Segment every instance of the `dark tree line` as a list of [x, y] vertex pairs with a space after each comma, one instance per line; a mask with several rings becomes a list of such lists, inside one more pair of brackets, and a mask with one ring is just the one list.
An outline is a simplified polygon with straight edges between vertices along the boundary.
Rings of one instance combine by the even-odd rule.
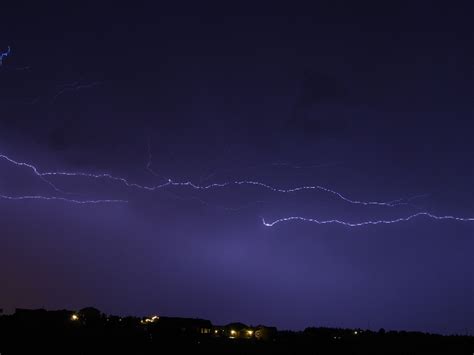
[[275, 328], [262, 326], [251, 327], [241, 323], [232, 323], [225, 326], [217, 326], [205, 319], [166, 317], [122, 317], [104, 314], [91, 306], [78, 311], [61, 310], [55, 311], [17, 309], [13, 315], [0, 315], [0, 355], [21, 354], [189, 354], [195, 353], [212, 354], [474, 354], [474, 336], [445, 336], [417, 332], [387, 331], [381, 329], [377, 332], [359, 329], [308, 328], [301, 332], [279, 331]]

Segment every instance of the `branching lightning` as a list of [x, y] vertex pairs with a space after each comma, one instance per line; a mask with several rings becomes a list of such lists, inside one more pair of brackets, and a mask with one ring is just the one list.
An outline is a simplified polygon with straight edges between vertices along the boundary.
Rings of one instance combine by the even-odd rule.
[[[129, 201], [123, 200], [108, 199], [88, 200], [80, 200], [54, 196], [30, 195], [16, 196], [0, 195], [0, 199], [9, 200], [38, 200], [61, 201], [68, 202], [78, 204], [88, 204], [111, 203], [124, 203]], [[50, 181], [44, 178], [43, 174], [38, 171], [37, 167], [31, 164], [23, 162], [19, 162], [5, 155], [0, 154], [0, 158], [20, 167], [25, 167], [29, 169], [40, 179], [51, 187], [57, 192], [62, 193], [66, 193], [60, 189]]]
[[229, 181], [221, 183], [214, 183], [206, 185], [198, 185], [190, 181], [181, 182], [177, 182], [170, 179], [165, 183], [157, 185], [143, 185], [131, 182], [130, 182], [125, 178], [112, 175], [108, 173], [100, 174], [96, 174], [80, 172], [59, 172], [48, 172], [40, 173], [40, 177], [49, 176], [68, 176], [85, 177], [99, 179], [107, 179], [119, 182], [128, 187], [151, 191], [155, 191], [169, 186], [178, 187], [189, 187], [196, 190], [207, 190], [228, 187], [234, 185], [247, 185], [260, 187], [274, 192], [283, 193], [291, 193], [308, 190], [318, 190], [332, 194], [345, 201], [352, 204], [384, 206], [393, 207], [405, 204], [405, 199], [400, 199], [389, 202], [369, 201], [355, 200], [347, 197], [338, 192], [322, 186], [317, 185], [313, 186], [303, 186], [286, 189], [275, 187], [259, 181], [245, 180]]
[[63, 191], [56, 186], [51, 182], [44, 178], [43, 174], [39, 172], [37, 168], [33, 165], [28, 163], [23, 162], [19, 162], [5, 155], [1, 154], [0, 155], [0, 159], [6, 160], [7, 161], [17, 166], [22, 167], [26, 167], [33, 171], [35, 175], [50, 186], [57, 192], [64, 193], [64, 191]]
[[132, 182], [125, 178], [112, 175], [108, 173], [97, 174], [82, 172], [68, 172], [64, 171], [50, 172], [40, 172], [38, 168], [29, 163], [19, 162], [3, 154], [0, 157], [18, 166], [24, 166], [29, 168], [40, 178], [52, 187], [58, 192], [64, 192], [44, 177], [49, 176], [57, 176], [80, 177], [99, 179], [106, 179], [121, 183], [127, 187], [150, 191], [155, 191], [167, 187], [188, 187], [197, 190], [207, 190], [232, 186], [247, 185], [260, 187], [274, 192], [283, 193], [291, 193], [308, 190], [319, 190], [336, 196], [342, 200], [351, 204], [363, 205], [367, 206], [369, 205], [393, 207], [405, 204], [407, 199], [400, 199], [388, 202], [355, 200], [347, 197], [336, 191], [319, 185], [311, 186], [303, 186], [286, 189], [272, 186], [263, 182], [248, 180], [243, 180], [229, 181], [221, 183], [214, 183], [206, 185], [198, 185], [190, 181], [181, 182], [177, 182], [170, 179], [164, 183], [156, 185], [143, 185]]
[[[57, 192], [65, 193], [45, 177], [76, 177], [108, 180], [119, 183], [127, 187], [147, 191], [154, 191], [163, 189], [167, 187], [185, 187], [203, 191], [234, 186], [254, 186], [278, 193], [292, 193], [301, 191], [318, 190], [334, 195], [339, 199], [351, 204], [366, 206], [376, 206], [393, 207], [407, 204], [411, 201], [428, 195], [418, 195], [408, 198], [403, 198], [387, 202], [355, 200], [351, 199], [336, 191], [319, 185], [311, 186], [303, 186], [285, 189], [273, 186], [262, 182], [249, 180], [237, 180], [205, 185], [198, 185], [190, 181], [179, 182], [169, 179], [164, 183], [156, 185], [143, 185], [130, 181], [126, 178], [106, 173], [97, 174], [84, 172], [52, 171], [42, 173], [38, 167], [30, 163], [18, 161], [4, 154], [0, 154], [0, 158], [16, 166], [28, 168], [40, 179], [51, 187]], [[439, 216], [428, 212], [419, 212], [408, 216], [392, 219], [371, 220], [360, 222], [350, 222], [338, 219], [323, 220], [298, 216], [293, 216], [277, 219], [271, 222], [262, 219], [262, 223], [269, 228], [284, 222], [309, 222], [321, 225], [326, 224], [337, 224], [349, 227], [358, 227], [374, 225], [385, 225], [410, 221], [423, 216], [434, 220], [451, 220], [459, 222], [473, 222], [474, 218], [469, 218], [446, 215]], [[90, 200], [81, 200], [62, 197], [36, 195], [16, 196], [0, 195], [0, 199], [11, 200], [54, 200], [80, 204], [117, 203], [125, 203], [125, 200], [106, 199]], [[208, 202], [194, 196], [190, 198], [178, 198], [188, 200], [197, 200], [210, 206]], [[151, 152], [146, 169], [151, 170]], [[227, 210], [238, 210], [241, 208], [223, 208]]]

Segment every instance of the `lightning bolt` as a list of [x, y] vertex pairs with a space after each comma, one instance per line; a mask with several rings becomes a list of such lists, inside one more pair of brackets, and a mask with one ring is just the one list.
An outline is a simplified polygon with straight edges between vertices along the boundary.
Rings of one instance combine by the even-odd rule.
[[[211, 203], [197, 196], [185, 197], [173, 192], [167, 191], [167, 195], [182, 201], [196, 201], [207, 207], [216, 209], [220, 210], [236, 212], [257, 204], [262, 204], [266, 202], [262, 200], [252, 201], [247, 203], [239, 206], [232, 206], [234, 207], [219, 205], [220, 204]], [[160, 179], [164, 179], [170, 184], [171, 180], [162, 176], [152, 169], [152, 160], [153, 162], [152, 147], [150, 138], [149, 136], [147, 141], [148, 155], [148, 160], [146, 166], [146, 170], [150, 172], [154, 176]]]
[[19, 162], [5, 155], [1, 154], [0, 155], [0, 159], [6, 160], [7, 161], [17, 166], [22, 167], [26, 167], [33, 171], [36, 176], [44, 182], [50, 186], [57, 192], [64, 193], [64, 192], [48, 180], [44, 178], [43, 174], [39, 172], [37, 168], [33, 165], [28, 163], [23, 162]]
[[190, 181], [176, 182], [169, 178], [167, 182], [157, 185], [143, 185], [129, 181], [128, 179], [107, 173], [97, 174], [82, 172], [69, 172], [65, 171], [47, 172], [40, 172], [38, 168], [32, 164], [17, 161], [3, 154], [0, 157], [18, 166], [22, 166], [30, 168], [34, 173], [38, 177], [53, 188], [58, 192], [64, 192], [44, 177], [55, 176], [80, 177], [99, 179], [105, 179], [118, 182], [128, 187], [148, 191], [154, 191], [168, 187], [186, 187], [201, 191], [234, 186], [241, 186], [243, 185], [259, 187], [277, 193], [293, 193], [301, 191], [318, 190], [337, 196], [340, 199], [351, 204], [369, 206], [380, 206], [393, 207], [406, 204], [405, 199], [400, 199], [388, 202], [372, 201], [367, 201], [351, 199], [336, 191], [319, 185], [311, 186], [303, 186], [285, 189], [267, 184], [262, 182], [249, 180], [243, 180], [229, 181], [221, 183], [214, 183], [206, 185], [198, 185]]
[[181, 182], [177, 182], [170, 179], [165, 183], [157, 185], [142, 185], [128, 181], [126, 178], [114, 176], [108, 173], [100, 174], [95, 174], [80, 172], [46, 172], [40, 174], [42, 177], [47, 176], [70, 176], [85, 177], [99, 179], [107, 179], [119, 182], [128, 187], [151, 191], [155, 191], [169, 186], [180, 187], [188, 187], [197, 190], [208, 190], [218, 188], [223, 188], [235, 185], [247, 185], [260, 187], [274, 192], [283, 193], [291, 193], [308, 190], [318, 190], [332, 194], [345, 201], [351, 204], [364, 205], [366, 206], [371, 205], [393, 207], [406, 204], [402, 198], [391, 202], [369, 201], [355, 200], [347, 197], [336, 191], [319, 185], [311, 186], [303, 186], [286, 189], [272, 186], [262, 182], [249, 180], [235, 181], [231, 181], [220, 183], [214, 183], [206, 185], [198, 185], [190, 181]]
[[[30, 163], [22, 162], [17, 161], [4, 154], [0, 154], [0, 158], [16, 166], [25, 167], [31, 170], [36, 176], [49, 185], [57, 192], [62, 192], [59, 188], [44, 177], [52, 176], [80, 177], [109, 180], [120, 183], [127, 187], [149, 191], [154, 191], [162, 189], [168, 186], [181, 187], [188, 187], [197, 190], [208, 190], [216, 188], [222, 188], [234, 185], [247, 185], [260, 187], [278, 193], [290, 193], [308, 190], [318, 190], [335, 195], [340, 199], [348, 203], [367, 206], [369, 205], [393, 207], [408, 203], [412, 200], [427, 196], [425, 195], [419, 195], [387, 202], [369, 201], [364, 201], [351, 199], [334, 190], [319, 185], [313, 186], [304, 186], [287, 189], [276, 187], [257, 181], [248, 180], [223, 182], [206, 185], [197, 185], [190, 181], [182, 182], [176, 182], [170, 179], [166, 183], [150, 186], [137, 184], [122, 177], [115, 176], [109, 173], [97, 174], [82, 172], [68, 172], [64, 171], [50, 172], [41, 172], [38, 167]], [[297, 221], [315, 223], [320, 225], [329, 224], [337, 224], [349, 227], [360, 227], [372, 225], [385, 225], [410, 221], [415, 218], [424, 217], [436, 220], [451, 220], [461, 222], [473, 222], [474, 218], [459, 217], [450, 215], [439, 216], [428, 212], [420, 212], [408, 216], [394, 219], [371, 220], [360, 222], [351, 222], [337, 219], [323, 220], [298, 216], [285, 217], [269, 222], [262, 218], [262, 223], [268, 227], [272, 227], [280, 223]], [[124, 200], [103, 199], [97, 200], [80, 200], [61, 197], [36, 195], [16, 196], [0, 195], [0, 199], [13, 200], [52, 200], [68, 202], [78, 204], [121, 203], [128, 202]], [[207, 202], [195, 197], [190, 198], [197, 200], [209, 206]], [[238, 209], [224, 208], [230, 210], [239, 210]]]
[[[113, 203], [125, 203], [129, 201], [123, 200], [106, 199], [90, 200], [80, 200], [54, 196], [31, 195], [19, 196], [12, 196], [4, 195], [0, 194], [0, 199], [9, 200], [37, 200], [56, 201], [60, 201], [73, 203], [78, 204], [90, 204]], [[33, 171], [34, 175], [53, 188], [57, 192], [61, 193], [65, 193], [50, 181], [44, 178], [43, 174], [38, 171], [37, 167], [31, 164], [23, 162], [19, 162], [5, 155], [0, 154], [0, 158], [20, 167], [25, 167]]]
[[4, 58], [5, 58], [9, 56], [11, 52], [11, 49], [9, 45], [7, 48], [7, 51], [3, 52], [0, 52], [0, 66], [2, 66]]
[[343, 225], [349, 227], [360, 227], [372, 225], [391, 224], [410, 221], [410, 220], [424, 216], [435, 220], [450, 220], [462, 222], [470, 222], [474, 221], [474, 218], [465, 218], [448, 215], [442, 216], [438, 216], [428, 212], [418, 212], [418, 213], [405, 217], [398, 218], [389, 220], [371, 220], [357, 223], [344, 221], [335, 219], [327, 220], [320, 220], [312, 218], [307, 218], [298, 216], [294, 216], [286, 217], [275, 220], [272, 222], [268, 222], [262, 217], [262, 224], [268, 227], [272, 227], [280, 223], [287, 222], [296, 222], [294, 221], [315, 223], [320, 225], [329, 224], [338, 224]]
[[91, 204], [114, 203], [126, 203], [129, 201], [123, 200], [104, 199], [98, 200], [79, 200], [53, 196], [30, 195], [20, 196], [12, 196], [4, 195], [0, 194], [0, 199], [9, 200], [37, 200], [56, 201], [60, 201], [78, 204]]

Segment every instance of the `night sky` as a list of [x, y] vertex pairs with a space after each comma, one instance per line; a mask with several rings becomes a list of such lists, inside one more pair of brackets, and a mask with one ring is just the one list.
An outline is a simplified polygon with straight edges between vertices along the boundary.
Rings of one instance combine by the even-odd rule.
[[[321, 326], [399, 329], [449, 333], [474, 333], [474, 212], [473, 29], [474, 7], [471, 2], [419, 2], [363, 5], [359, 2], [315, 2], [311, 7], [265, 6], [219, 6], [204, 2], [166, 6], [153, 2], [108, 6], [96, 2], [75, 7], [69, 4], [2, 4], [0, 30], [0, 166], [0, 307], [11, 313], [15, 308], [77, 309], [91, 305], [107, 313], [201, 317], [222, 325], [237, 320], [250, 324], [266, 324], [288, 329]], [[277, 222], [290, 216], [334, 223], [320, 224], [302, 219]], [[395, 223], [354, 226], [371, 220]], [[303, 186], [320, 188], [286, 191]]]

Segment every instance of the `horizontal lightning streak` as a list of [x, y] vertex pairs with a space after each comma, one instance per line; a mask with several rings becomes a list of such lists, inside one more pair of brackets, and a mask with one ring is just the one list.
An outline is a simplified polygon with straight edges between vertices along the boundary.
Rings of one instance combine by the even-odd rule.
[[329, 220], [320, 220], [312, 218], [307, 218], [298, 216], [294, 216], [277, 219], [272, 222], [267, 222], [262, 217], [262, 223], [268, 227], [272, 227], [280, 223], [296, 221], [316, 223], [321, 225], [326, 224], [338, 224], [350, 227], [359, 227], [371, 225], [390, 224], [405, 222], [407, 222], [413, 219], [423, 216], [436, 220], [451, 220], [465, 222], [473, 222], [474, 218], [465, 218], [447, 215], [448, 216], [439, 216], [432, 214], [428, 212], [420, 212], [415, 214], [405, 217], [389, 220], [372, 220], [356, 223], [343, 221], [335, 219]]
[[104, 199], [102, 200], [78, 200], [52, 196], [31, 195], [19, 196], [9, 196], [0, 194], [0, 199], [11, 200], [38, 200], [57, 201], [61, 201], [73, 203], [78, 204], [91, 204], [114, 203], [126, 203], [129, 201], [123, 200]]
[[322, 186], [303, 186], [287, 189], [278, 188], [262, 182], [248, 180], [238, 181], [232, 181], [220, 183], [214, 183], [206, 185], [198, 185], [190, 181], [182, 182], [176, 182], [169, 179], [168, 182], [162, 184], [150, 186], [133, 183], [122, 177], [118, 177], [107, 173], [103, 174], [95, 174], [79, 172], [46, 172], [41, 174], [41, 176], [73, 176], [93, 178], [104, 178], [123, 183], [125, 186], [144, 190], [153, 191], [169, 186], [180, 187], [189, 187], [198, 190], [207, 190], [215, 188], [222, 188], [234, 185], [249, 185], [261, 187], [274, 192], [283, 193], [290, 193], [307, 190], [320, 190], [337, 196], [341, 199], [352, 204], [385, 206], [392, 207], [400, 205], [404, 199], [401, 199], [389, 202], [369, 201], [354, 200], [346, 197], [338, 192]]
[[[47, 176], [57, 176], [82, 177], [100, 179], [105, 179], [118, 182], [128, 187], [150, 191], [158, 190], [169, 186], [174, 187], [188, 187], [198, 190], [207, 190], [215, 188], [222, 188], [234, 185], [248, 185], [261, 187], [274, 192], [283, 193], [289, 193], [307, 190], [320, 190], [332, 194], [345, 201], [352, 204], [384, 206], [394, 207], [403, 204], [407, 204], [413, 200], [427, 195], [418, 195], [413, 197], [400, 199], [388, 202], [368, 201], [363, 201], [350, 199], [338, 192], [319, 185], [313, 186], [304, 186], [287, 189], [278, 188], [261, 182], [248, 180], [238, 181], [231, 181], [220, 183], [214, 183], [207, 185], [197, 185], [190, 181], [182, 182], [175, 182], [170, 179], [165, 183], [158, 185], [151, 186], [143, 185], [131, 182], [125, 178], [112, 175], [108, 173], [100, 174], [96, 174], [81, 172], [40, 172], [38, 168], [32, 164], [23, 162], [19, 162], [5, 155], [0, 154], [0, 159], [3, 159], [17, 166], [29, 168], [35, 175], [55, 189], [57, 191], [62, 192], [55, 185], [45, 178]], [[322, 220], [297, 216], [293, 216], [282, 218], [269, 222], [262, 219], [264, 226], [272, 227], [279, 223], [296, 221], [316, 223], [321, 225], [326, 224], [338, 224], [350, 227], [359, 227], [373, 225], [391, 224], [409, 221], [422, 216], [436, 220], [450, 220], [464, 222], [473, 222], [474, 218], [465, 218], [448, 215], [440, 216], [427, 212], [420, 212], [406, 217], [384, 220], [372, 220], [354, 223], [336, 219], [326, 220]], [[117, 203], [124, 203], [128, 201], [122, 200], [103, 199], [101, 200], [83, 200], [71, 199], [62, 197], [33, 195], [21, 196], [14, 196], [0, 195], [0, 199], [15, 200], [56, 200], [80, 204]], [[197, 198], [195, 198], [204, 203], [207, 203]]]
[[170, 179], [165, 183], [151, 186], [138, 184], [131, 182], [125, 178], [112, 175], [108, 173], [98, 174], [79, 172], [40, 172], [37, 167], [29, 163], [18, 162], [5, 155], [0, 155], [0, 157], [18, 166], [24, 166], [29, 168], [39, 177], [57, 191], [63, 192], [47, 179], [44, 176], [57, 176], [80, 177], [99, 179], [107, 179], [121, 183], [128, 187], [133, 188], [150, 191], [155, 191], [169, 186], [178, 187], [189, 187], [198, 190], [208, 190], [216, 188], [222, 188], [234, 185], [248, 185], [260, 187], [278, 193], [291, 193], [308, 190], [319, 190], [334, 195], [348, 203], [367, 206], [371, 205], [393, 207], [403, 204], [404, 199], [400, 199], [388, 202], [370, 201], [355, 200], [347, 197], [336, 191], [319, 185], [311, 186], [303, 186], [286, 189], [275, 187], [268, 184], [257, 181], [246, 180], [238, 181], [231, 181], [220, 183], [214, 183], [206, 185], [198, 185], [190, 181], [182, 182], [175, 182]]

